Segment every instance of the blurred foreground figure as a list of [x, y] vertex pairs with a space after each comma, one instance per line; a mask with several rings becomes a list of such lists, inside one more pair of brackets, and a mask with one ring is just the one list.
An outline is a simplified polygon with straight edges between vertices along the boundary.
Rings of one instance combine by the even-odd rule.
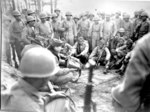
[[68, 105], [68, 103], [66, 107], [66, 100], [65, 93], [61, 92], [47, 92], [39, 91], [41, 88], [47, 84], [49, 79], [57, 73], [59, 69], [55, 60], [55, 57], [51, 52], [46, 49], [41, 47], [36, 47], [38, 48], [32, 48], [26, 51], [23, 56], [20, 63], [19, 67], [22, 77], [16, 84], [11, 87], [11, 89], [2, 94], [1, 101], [1, 109], [5, 111], [6, 112], [10, 111], [13, 112], [23, 112], [21, 111], [31, 112], [75, 112], [70, 110], [70, 105]]
[[133, 49], [133, 54], [131, 55], [131, 59], [125, 73], [125, 77], [122, 83], [116, 87], [112, 89], [112, 96], [114, 100], [113, 104], [114, 104], [116, 110], [114, 111], [117, 112], [150, 112], [150, 88], [149, 84], [150, 80], [150, 59], [149, 54], [150, 50], [150, 46], [149, 41], [150, 43], [150, 34], [148, 34], [141, 38], [137, 43], [134, 50]]

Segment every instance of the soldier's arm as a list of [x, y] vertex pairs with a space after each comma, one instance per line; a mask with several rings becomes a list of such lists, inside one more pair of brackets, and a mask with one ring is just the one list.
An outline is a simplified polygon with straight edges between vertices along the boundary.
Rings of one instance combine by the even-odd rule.
[[21, 40], [26, 43], [31, 43], [29, 42], [33, 39], [30, 37], [29, 37], [28, 33], [27, 28], [24, 28], [23, 32], [22, 33]]
[[85, 49], [79, 54], [83, 55], [87, 55], [89, 50], [89, 45], [87, 40], [85, 43], [86, 46]]
[[106, 58], [105, 59], [106, 61], [110, 60], [111, 56], [111, 54], [108, 48], [107, 47], [105, 48], [106, 54]]
[[89, 57], [89, 59], [90, 59], [95, 56], [96, 56], [98, 47], [95, 47]]

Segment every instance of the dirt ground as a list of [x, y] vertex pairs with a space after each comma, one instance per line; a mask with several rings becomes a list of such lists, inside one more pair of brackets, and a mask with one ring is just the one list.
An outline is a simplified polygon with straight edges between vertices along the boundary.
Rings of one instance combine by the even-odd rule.
[[[102, 67], [99, 68], [94, 70], [93, 85], [94, 85], [93, 88], [92, 99], [96, 104], [96, 112], [114, 112], [111, 103], [112, 100], [110, 92], [111, 92], [112, 87], [114, 87], [118, 84], [120, 83], [121, 79], [118, 74], [117, 75], [114, 71], [110, 71], [107, 75], [103, 74], [103, 72], [104, 68]], [[84, 103], [84, 99], [85, 89], [87, 83], [89, 72], [88, 74], [88, 70], [83, 70], [80, 78], [77, 83], [69, 83], [68, 85], [71, 89], [71, 96], [74, 101], [75, 101], [77, 108], [77, 112], [83, 112]], [[11, 74], [19, 74], [19, 72], [13, 68], [11, 67], [6, 63], [3, 63], [2, 61], [2, 66], [1, 73], [2, 71], [1, 78], [1, 82], [2, 86], [3, 84], [7, 86], [8, 88], [12, 87], [10, 86], [17, 81], [15, 76]], [[2, 87], [1, 89], [3, 89]]]

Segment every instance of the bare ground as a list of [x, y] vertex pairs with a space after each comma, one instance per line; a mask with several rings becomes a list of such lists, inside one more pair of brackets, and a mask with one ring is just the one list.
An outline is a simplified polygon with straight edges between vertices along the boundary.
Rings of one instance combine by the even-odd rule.
[[[114, 112], [113, 108], [111, 104], [112, 98], [110, 93], [112, 88], [120, 83], [121, 79], [118, 74], [117, 75], [114, 71], [110, 71], [107, 75], [103, 74], [103, 67], [101, 67], [99, 68], [94, 70], [93, 85], [94, 85], [93, 88], [92, 99], [96, 104], [96, 112]], [[75, 101], [77, 108], [77, 112], [83, 112], [84, 99], [85, 89], [87, 83], [88, 77], [88, 70], [83, 70], [80, 78], [77, 83], [69, 83], [68, 85], [71, 89], [71, 96], [74, 101]], [[1, 78], [1, 89], [3, 89], [2, 85], [6, 85], [9, 89], [11, 86], [11, 85], [17, 81], [17, 77], [14, 75], [12, 74], [20, 74], [17, 70], [9, 66], [7, 63], [3, 62], [2, 61]]]

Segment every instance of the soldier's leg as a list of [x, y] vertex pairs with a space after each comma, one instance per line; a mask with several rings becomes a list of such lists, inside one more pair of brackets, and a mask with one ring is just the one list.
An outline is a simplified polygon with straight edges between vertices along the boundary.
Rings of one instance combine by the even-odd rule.
[[16, 40], [15, 42], [15, 46], [16, 52], [18, 56], [19, 62], [21, 59], [21, 51], [23, 50], [23, 46], [21, 46], [20, 42]]

